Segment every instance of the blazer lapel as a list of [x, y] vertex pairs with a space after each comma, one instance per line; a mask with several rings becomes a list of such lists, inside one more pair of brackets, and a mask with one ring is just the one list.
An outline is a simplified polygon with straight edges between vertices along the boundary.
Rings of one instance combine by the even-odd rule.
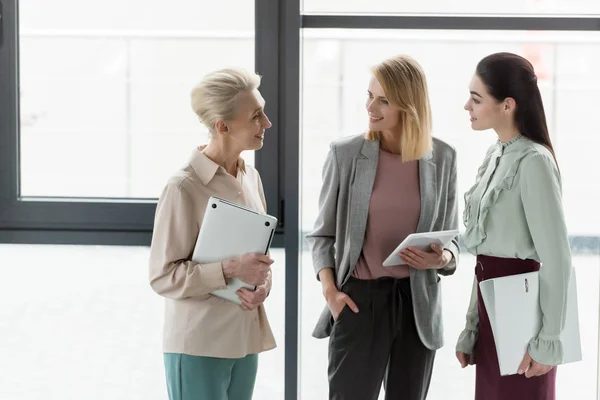
[[350, 205], [351, 215], [349, 215], [350, 237], [350, 251], [349, 255], [350, 271], [352, 271], [356, 264], [360, 255], [362, 248], [367, 223], [369, 207], [371, 195], [377, 169], [379, 150], [379, 141], [365, 140], [360, 153], [357, 159], [354, 174], [354, 181], [351, 188], [351, 201]]
[[436, 164], [433, 162], [432, 151], [419, 159], [419, 178], [421, 206], [419, 221], [417, 228], [417, 232], [427, 232], [431, 230], [434, 222], [437, 211], [437, 187]]

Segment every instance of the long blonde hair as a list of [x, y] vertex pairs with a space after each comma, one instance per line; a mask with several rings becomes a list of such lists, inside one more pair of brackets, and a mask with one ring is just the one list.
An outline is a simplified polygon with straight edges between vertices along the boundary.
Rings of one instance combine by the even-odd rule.
[[[403, 162], [419, 159], [431, 149], [432, 143], [432, 121], [431, 110], [425, 74], [421, 66], [411, 57], [404, 55], [400, 55], [388, 59], [372, 68], [372, 73], [382, 87], [390, 104], [399, 109], [401, 114], [399, 124], [400, 133], [399, 140]], [[368, 140], [381, 140], [381, 131], [368, 131], [365, 136]]]

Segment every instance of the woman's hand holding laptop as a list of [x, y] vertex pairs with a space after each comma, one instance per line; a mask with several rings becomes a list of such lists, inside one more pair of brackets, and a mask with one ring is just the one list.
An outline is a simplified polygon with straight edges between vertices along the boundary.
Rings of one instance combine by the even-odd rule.
[[259, 286], [266, 282], [270, 269], [270, 265], [275, 261], [266, 255], [255, 253], [247, 253], [237, 257], [231, 258], [222, 262], [225, 279], [237, 278], [250, 285]]

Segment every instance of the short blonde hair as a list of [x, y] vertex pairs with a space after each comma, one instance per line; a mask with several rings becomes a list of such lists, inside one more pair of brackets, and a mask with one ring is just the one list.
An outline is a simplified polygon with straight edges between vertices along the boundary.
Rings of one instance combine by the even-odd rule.
[[[400, 144], [402, 152], [402, 160], [406, 162], [420, 158], [430, 150], [432, 145], [432, 121], [431, 110], [425, 74], [421, 66], [411, 57], [404, 55], [400, 55], [388, 59], [373, 68], [372, 73], [381, 85], [390, 104], [400, 109], [400, 125], [401, 133]], [[364, 136], [370, 140], [379, 140], [382, 132], [370, 131]]]
[[235, 118], [237, 110], [236, 111], [235, 102], [238, 95], [243, 92], [250, 92], [258, 88], [261, 81], [261, 77], [255, 73], [250, 73], [244, 69], [232, 68], [214, 71], [205, 76], [200, 83], [195, 86], [191, 92], [191, 105], [193, 110], [199, 118], [202, 124], [206, 126], [209, 130], [209, 136], [215, 133], [215, 125], [218, 120], [230, 120]]

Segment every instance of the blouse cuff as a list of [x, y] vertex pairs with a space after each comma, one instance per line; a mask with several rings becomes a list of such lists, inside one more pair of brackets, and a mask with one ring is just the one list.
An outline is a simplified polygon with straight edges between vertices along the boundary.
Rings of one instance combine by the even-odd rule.
[[545, 340], [538, 337], [532, 339], [529, 344], [528, 349], [529, 354], [533, 360], [543, 365], [552, 366], [561, 364], [563, 357], [563, 346], [560, 339], [552, 340]]
[[473, 355], [475, 346], [477, 340], [478, 332], [469, 328], [465, 328], [461, 333], [458, 340], [456, 347], [456, 351], [463, 352], [463, 353]]

